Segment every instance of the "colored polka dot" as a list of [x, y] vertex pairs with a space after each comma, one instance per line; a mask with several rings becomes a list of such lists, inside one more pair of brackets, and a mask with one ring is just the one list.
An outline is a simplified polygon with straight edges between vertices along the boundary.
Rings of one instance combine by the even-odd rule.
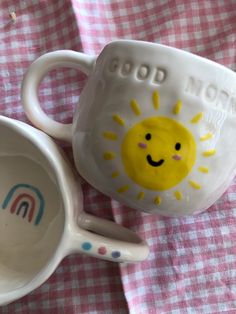
[[87, 251], [91, 249], [92, 248], [92, 244], [89, 242], [84, 242], [82, 245], [83, 250], [86, 250]]
[[101, 255], [105, 255], [107, 252], [107, 251], [105, 247], [101, 247], [98, 249], [98, 253]]
[[113, 251], [112, 253], [112, 257], [115, 258], [119, 258], [121, 255], [122, 254], [118, 251]]

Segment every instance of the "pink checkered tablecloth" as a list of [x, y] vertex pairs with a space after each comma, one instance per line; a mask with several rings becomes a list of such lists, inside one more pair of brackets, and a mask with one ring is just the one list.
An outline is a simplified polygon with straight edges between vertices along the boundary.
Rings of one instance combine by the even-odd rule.
[[[112, 219], [138, 232], [150, 245], [150, 256], [145, 262], [127, 265], [120, 265], [81, 255], [72, 255], [64, 260], [47, 282], [29, 295], [9, 305], [0, 308], [0, 313], [67, 313], [104, 313], [160, 314], [209, 313], [236, 313], [236, 179], [217, 203], [202, 214], [186, 218], [167, 218], [144, 214], [125, 207], [103, 195], [84, 182], [83, 186], [85, 210], [96, 215]], [[0, 114], [28, 122], [22, 108], [20, 97], [20, 87], [23, 76], [30, 63], [42, 54], [59, 49], [70, 49], [94, 55], [99, 53], [105, 44], [118, 38], [135, 39], [161, 43], [184, 49], [216, 61], [236, 71], [236, 0], [230, 0], [158, 0], [47, 0], [1, 0], [0, 5]], [[65, 69], [51, 72], [49, 77], [45, 78], [40, 91], [40, 98], [46, 112], [60, 122], [71, 122], [74, 107], [86, 78], [73, 70]], [[61, 143], [71, 161], [72, 159], [71, 148]], [[8, 17], [11, 10], [17, 14], [15, 23]]]

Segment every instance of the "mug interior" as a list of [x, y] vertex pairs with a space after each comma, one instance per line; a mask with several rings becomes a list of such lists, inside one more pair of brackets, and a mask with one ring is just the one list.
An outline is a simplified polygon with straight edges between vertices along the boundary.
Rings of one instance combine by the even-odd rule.
[[64, 227], [64, 216], [63, 203], [58, 187], [55, 173], [47, 158], [35, 145], [31, 140], [7, 125], [0, 123], [0, 190], [0, 294], [12, 291], [25, 285], [31, 281], [47, 263], [53, 255], [60, 241]]

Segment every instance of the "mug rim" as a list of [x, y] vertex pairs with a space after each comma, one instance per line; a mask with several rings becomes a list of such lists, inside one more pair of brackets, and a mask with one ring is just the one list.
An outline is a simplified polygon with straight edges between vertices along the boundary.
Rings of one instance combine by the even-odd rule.
[[[58, 156], [63, 162], [63, 158], [59, 155], [55, 153], [57, 148], [55, 143], [45, 134], [41, 131], [21, 121], [20, 121], [0, 115], [0, 124], [12, 129], [19, 134], [28, 140], [42, 153], [49, 163], [53, 170], [57, 183], [57, 187], [61, 195], [63, 206], [64, 221], [63, 222], [63, 228], [60, 235], [58, 243], [45, 265], [40, 269], [38, 273], [34, 274], [30, 280], [22, 286], [10, 291], [4, 293], [0, 293], [0, 306], [6, 305], [26, 295], [34, 290], [46, 281], [53, 273], [63, 258], [67, 255], [66, 252], [68, 237], [68, 225], [70, 225], [72, 220], [69, 216], [74, 215], [69, 212], [70, 208], [69, 203], [70, 205], [69, 195], [71, 195], [70, 190], [65, 182], [69, 183], [70, 179], [64, 174], [64, 170], [67, 171], [65, 162], [63, 163], [59, 161]], [[45, 142], [37, 140], [37, 133], [45, 138], [51, 144], [51, 148], [54, 148], [54, 152], [45, 148], [43, 144]], [[82, 199], [82, 191], [78, 184], [80, 192]], [[82, 208], [80, 212], [84, 212]]]
[[199, 62], [207, 63], [209, 66], [213, 66], [228, 72], [232, 74], [233, 73], [236, 77], [236, 75], [235, 71], [226, 66], [206, 57], [204, 57], [194, 52], [188, 51], [181, 48], [179, 48], [165, 44], [140, 40], [122, 39], [117, 39], [115, 40], [110, 42], [106, 45], [103, 48], [98, 56], [102, 54], [106, 51], [106, 48], [116, 48], [116, 46], [124, 45], [132, 47], [137, 46], [153, 49], [157, 49], [161, 50], [165, 53], [170, 53], [174, 55], [179, 55], [189, 57]]

